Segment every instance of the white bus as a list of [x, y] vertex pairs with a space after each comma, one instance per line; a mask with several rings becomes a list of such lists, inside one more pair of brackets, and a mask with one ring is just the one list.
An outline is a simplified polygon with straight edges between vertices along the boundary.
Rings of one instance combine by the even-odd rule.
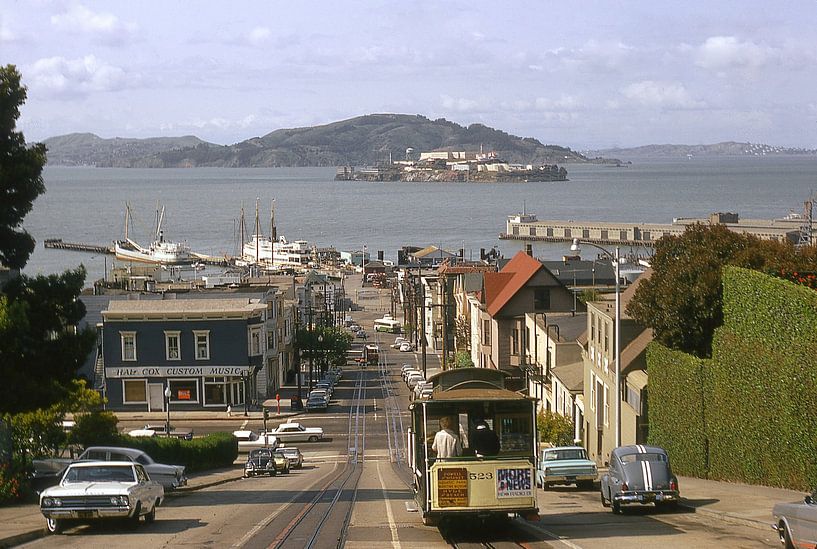
[[384, 318], [374, 320], [374, 330], [380, 332], [384, 332], [398, 334], [401, 330], [401, 323], [389, 315], [385, 315]]

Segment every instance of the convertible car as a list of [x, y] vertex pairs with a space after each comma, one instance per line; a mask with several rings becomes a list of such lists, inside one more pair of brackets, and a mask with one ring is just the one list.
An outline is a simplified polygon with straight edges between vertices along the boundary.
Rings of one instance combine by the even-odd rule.
[[652, 446], [632, 445], [615, 448], [611, 453], [608, 472], [601, 479], [601, 501], [603, 506], [612, 508], [613, 513], [620, 513], [623, 505], [653, 503], [657, 506], [677, 507], [680, 498], [677, 478], [672, 473], [667, 453], [663, 448]]
[[786, 503], [779, 503], [773, 506], [773, 514], [775, 522], [772, 526], [778, 533], [779, 539], [786, 549], [797, 547], [817, 547], [817, 490], [810, 495], [806, 495], [802, 502]]
[[74, 463], [67, 468], [58, 485], [48, 488], [40, 494], [40, 509], [46, 520], [46, 527], [50, 533], [59, 534], [70, 522], [90, 522], [105, 519], [126, 519], [134, 526], [138, 524], [140, 517], [144, 516], [146, 524], [155, 521], [156, 509], [164, 499], [164, 489], [158, 482], [151, 480], [142, 465], [128, 461], [116, 462], [87, 461]]

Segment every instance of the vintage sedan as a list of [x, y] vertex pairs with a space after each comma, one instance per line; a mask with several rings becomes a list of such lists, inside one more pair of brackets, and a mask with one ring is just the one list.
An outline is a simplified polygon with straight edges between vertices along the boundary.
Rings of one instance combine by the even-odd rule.
[[232, 433], [234, 437], [238, 440], [238, 448], [239, 452], [249, 452], [255, 449], [264, 448], [274, 449], [278, 447], [279, 443], [278, 438], [272, 435], [263, 433], [259, 434], [249, 430], [237, 430]]
[[152, 480], [159, 482], [167, 490], [173, 490], [187, 484], [187, 478], [185, 474], [185, 466], [179, 465], [168, 465], [155, 462], [148, 454], [141, 450], [131, 448], [119, 447], [95, 446], [86, 448], [84, 452], [77, 458], [81, 460], [106, 461], [123, 461], [137, 463], [143, 466]]
[[300, 469], [303, 465], [303, 456], [299, 449], [295, 447], [279, 447], [278, 450], [289, 460], [290, 468], [295, 468]]
[[608, 472], [602, 476], [600, 484], [602, 506], [611, 507], [614, 513], [620, 513], [623, 505], [653, 503], [657, 506], [677, 507], [680, 497], [677, 477], [672, 473], [668, 456], [663, 448], [653, 446], [632, 445], [615, 448], [611, 453]]
[[547, 448], [542, 452], [536, 474], [536, 481], [538, 486], [544, 488], [554, 485], [566, 485], [573, 484], [582, 489], [592, 489], [598, 477], [596, 464], [588, 458], [586, 450], [582, 447], [576, 446], [566, 446], [562, 447]]
[[791, 549], [795, 547], [817, 547], [817, 490], [810, 495], [806, 495], [802, 502], [784, 503], [775, 504], [772, 513], [776, 522], [772, 526], [778, 533], [779, 538], [785, 549]]
[[138, 524], [140, 517], [144, 516], [146, 524], [155, 521], [156, 509], [164, 499], [164, 490], [161, 484], [151, 479], [141, 464], [128, 461], [114, 462], [87, 461], [72, 463], [66, 470], [59, 484], [47, 489], [40, 494], [40, 510], [45, 517], [47, 530], [51, 533], [58, 534], [69, 524], [75, 522], [90, 522], [106, 519], [126, 519], [134, 526]]
[[266, 475], [273, 476], [277, 474], [277, 470], [273, 456], [274, 450], [268, 448], [250, 449], [244, 468], [244, 477], [247, 478], [262, 475]]
[[281, 442], [286, 443], [302, 441], [316, 442], [323, 439], [324, 433], [322, 428], [318, 427], [306, 427], [299, 423], [295, 422], [281, 423], [277, 428], [268, 432], [268, 434], [275, 435]]

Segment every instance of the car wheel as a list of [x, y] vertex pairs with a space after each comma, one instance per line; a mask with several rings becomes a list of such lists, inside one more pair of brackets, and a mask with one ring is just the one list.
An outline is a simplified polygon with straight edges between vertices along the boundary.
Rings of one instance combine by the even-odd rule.
[[137, 503], [136, 507], [132, 516], [127, 518], [127, 523], [130, 528], [134, 528], [138, 527], [141, 514], [141, 504]]
[[317, 436], [313, 435], [314, 436], [310, 436], [308, 439], [309, 442], [316, 442], [320, 439]]
[[64, 521], [60, 519], [52, 518], [46, 518], [46, 526], [49, 533], [57, 535], [61, 533], [64, 529]]
[[794, 549], [794, 545], [792, 541], [790, 533], [788, 527], [782, 521], [779, 527], [782, 531], [781, 541], [785, 549]]
[[151, 524], [155, 521], [156, 513], [156, 508], [158, 504], [158, 500], [154, 505], [150, 512], [146, 514], [144, 518], [146, 524]]

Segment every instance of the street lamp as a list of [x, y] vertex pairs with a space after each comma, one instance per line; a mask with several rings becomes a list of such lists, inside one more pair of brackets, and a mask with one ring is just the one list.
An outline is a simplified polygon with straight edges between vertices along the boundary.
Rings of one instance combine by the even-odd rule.
[[164, 395], [166, 399], [166, 411], [167, 415], [166, 422], [166, 427], [165, 431], [167, 436], [169, 436], [171, 431], [170, 422], [170, 398], [172, 394], [169, 384], [169, 379], [168, 384], [164, 391]]
[[[619, 247], [617, 246], [614, 254], [601, 246], [588, 242], [583, 242], [600, 250], [612, 261], [615, 268], [615, 376], [615, 447], [621, 446], [621, 366], [620, 361], [621, 357], [620, 338], [621, 311], [620, 308], [620, 265], [622, 261]], [[580, 252], [580, 240], [574, 238], [570, 250], [576, 252]]]

